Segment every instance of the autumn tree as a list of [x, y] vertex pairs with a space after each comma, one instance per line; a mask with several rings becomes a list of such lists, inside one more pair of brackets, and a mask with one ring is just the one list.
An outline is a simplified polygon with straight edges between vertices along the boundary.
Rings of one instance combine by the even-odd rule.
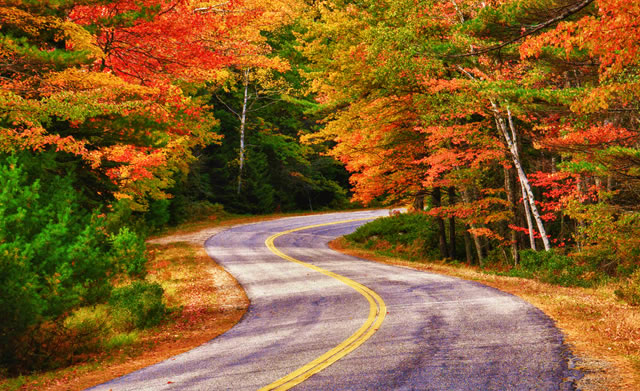
[[[304, 48], [316, 66], [313, 75], [320, 100], [326, 104], [328, 127], [316, 137], [337, 142], [333, 152], [351, 169], [356, 198], [368, 201], [383, 196], [410, 199], [427, 191], [434, 193], [430, 213], [445, 218], [454, 216], [467, 222], [467, 231], [483, 238], [476, 247], [484, 249], [511, 246], [511, 260], [517, 262], [519, 249], [526, 246], [545, 249], [577, 240], [581, 248], [601, 249], [634, 242], [620, 232], [631, 229], [633, 218], [637, 135], [636, 76], [637, 54], [635, 50], [637, 5], [632, 2], [583, 0], [505, 1], [389, 1], [372, 3], [324, 2], [315, 6]], [[621, 263], [600, 261], [601, 270]], [[600, 221], [609, 221], [613, 229], [603, 229]], [[446, 254], [445, 237], [441, 237], [441, 253]], [[448, 201], [442, 202], [445, 187]]]
[[[53, 146], [59, 151], [79, 159], [88, 173], [82, 177], [95, 176], [94, 182], [105, 184], [92, 192], [104, 195], [115, 193], [118, 198], [128, 198], [144, 208], [146, 198], [165, 198], [163, 190], [171, 186], [173, 173], [186, 169], [193, 146], [212, 142], [216, 136], [211, 131], [214, 121], [198, 102], [188, 97], [170, 81], [202, 80], [229, 63], [234, 56], [232, 49], [240, 43], [224, 44], [227, 29], [250, 20], [251, 16], [235, 17], [230, 8], [240, 4], [230, 1], [220, 12], [202, 12], [203, 3], [184, 1], [153, 1], [147, 2], [119, 1], [106, 4], [102, 2], [66, 2], [40, 6], [25, 1], [2, 7], [3, 57], [3, 100], [7, 113], [3, 122], [3, 149], [8, 152], [23, 149], [40, 150]], [[109, 189], [109, 182], [116, 184], [120, 190]]]
[[630, 2], [608, 1], [594, 1], [592, 5], [541, 34], [525, 41], [520, 48], [522, 58], [535, 64], [550, 58], [571, 65], [564, 73], [562, 90], [574, 89], [575, 93], [566, 106], [567, 115], [563, 119], [550, 114], [539, 127], [544, 136], [539, 142], [542, 147], [556, 155], [561, 162], [555, 171], [541, 176], [541, 183], [558, 210], [575, 220], [576, 239], [585, 257], [591, 259], [610, 274], [628, 271], [638, 260], [631, 252], [636, 215], [635, 211], [637, 182], [633, 173], [636, 165], [638, 110], [633, 103], [637, 96], [636, 82], [638, 57], [633, 48], [637, 43], [637, 28], [634, 21], [640, 11], [637, 4]]
[[73, 7], [68, 16], [73, 22], [94, 32], [96, 45], [104, 55], [94, 63], [94, 70], [108, 71], [127, 80], [134, 80], [141, 84], [150, 84], [180, 80], [207, 80], [213, 72], [229, 65], [237, 58], [237, 51], [245, 48], [248, 44], [234, 35], [236, 29], [253, 21], [260, 14], [258, 10], [248, 10], [242, 1], [233, 0], [220, 3], [202, 0], [119, 0], [110, 2], [81, 3]]
[[[460, 218], [472, 234], [478, 258], [482, 259], [485, 246], [479, 236], [502, 242], [502, 236], [487, 227], [505, 219], [506, 215], [492, 207], [498, 199], [483, 189], [489, 183], [480, 186], [482, 170], [499, 164], [505, 158], [497, 135], [486, 130], [494, 121], [487, 113], [486, 102], [477, 99], [478, 91], [472, 80], [444, 58], [443, 51], [450, 43], [454, 26], [460, 23], [456, 13], [446, 12], [450, 18], [426, 17], [432, 13], [441, 16], [446, 9], [437, 6], [440, 2], [425, 2], [418, 7], [412, 2], [395, 1], [369, 7], [350, 4], [330, 7], [319, 6], [317, 11], [325, 24], [311, 24], [306, 51], [318, 63], [315, 76], [321, 100], [336, 108], [322, 137], [334, 139], [338, 144], [334, 151], [354, 173], [352, 177], [357, 198], [368, 201], [377, 196], [394, 193], [398, 199], [432, 194], [432, 214], [438, 218], [442, 256], [455, 255], [456, 218]], [[482, 213], [472, 215], [461, 211], [470, 209], [483, 204]], [[443, 209], [441, 188], [445, 189], [448, 206]], [[449, 222], [449, 236], [445, 232], [443, 218]]]

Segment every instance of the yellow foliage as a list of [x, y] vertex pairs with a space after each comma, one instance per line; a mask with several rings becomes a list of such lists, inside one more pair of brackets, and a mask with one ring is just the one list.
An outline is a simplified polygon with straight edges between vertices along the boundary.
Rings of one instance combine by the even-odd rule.
[[136, 94], [147, 94], [156, 92], [156, 89], [128, 82], [119, 77], [109, 73], [88, 71], [84, 69], [70, 68], [60, 72], [53, 72], [47, 75], [43, 84], [54, 90], [58, 89], [80, 91], [105, 89], [103, 90], [116, 90], [123, 93]]
[[74, 50], [81, 51], [86, 51], [91, 54], [92, 57], [98, 59], [104, 58], [105, 55], [101, 48], [97, 45], [95, 36], [91, 34], [85, 29], [77, 24], [67, 21], [59, 23], [59, 27], [63, 33], [68, 45], [70, 45]]
[[22, 10], [12, 7], [0, 7], [0, 27], [10, 26], [18, 28], [26, 34], [33, 36], [38, 36], [42, 30], [54, 28], [60, 24], [59, 18], [32, 15]]
[[54, 16], [47, 16], [35, 15], [13, 7], [0, 7], [0, 27], [9, 26], [20, 29], [24, 33], [33, 37], [38, 37], [42, 32], [51, 30], [56, 31], [55, 37], [57, 41], [65, 40], [69, 48], [78, 51], [85, 51], [89, 53], [95, 58], [101, 58], [105, 55], [100, 48], [96, 45], [95, 38], [91, 33], [82, 27], [72, 22], [63, 20]]

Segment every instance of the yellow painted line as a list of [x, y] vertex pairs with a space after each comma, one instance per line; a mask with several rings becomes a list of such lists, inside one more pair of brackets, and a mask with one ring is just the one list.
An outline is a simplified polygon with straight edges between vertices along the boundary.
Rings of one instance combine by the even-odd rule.
[[377, 331], [385, 318], [387, 311], [385, 303], [381, 297], [375, 292], [363, 285], [348, 278], [311, 264], [296, 259], [285, 254], [274, 246], [274, 242], [278, 237], [303, 230], [326, 226], [359, 221], [371, 220], [373, 218], [361, 218], [307, 226], [278, 233], [268, 238], [265, 242], [266, 246], [274, 253], [284, 259], [299, 264], [336, 279], [353, 288], [366, 298], [370, 307], [367, 320], [357, 331], [334, 348], [296, 370], [276, 381], [258, 390], [260, 391], [275, 390], [287, 390], [304, 381], [342, 358], [361, 345]]

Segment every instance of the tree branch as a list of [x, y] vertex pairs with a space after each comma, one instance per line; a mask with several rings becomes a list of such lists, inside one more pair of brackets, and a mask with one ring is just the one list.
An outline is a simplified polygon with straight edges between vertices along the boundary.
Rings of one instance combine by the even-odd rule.
[[595, 1], [593, 0], [583, 0], [569, 7], [562, 13], [525, 31], [519, 36], [497, 45], [491, 46], [486, 48], [473, 51], [469, 53], [446, 56], [450, 58], [455, 58], [475, 56], [498, 50], [510, 45], [538, 32], [543, 29], [563, 20], [577, 13]]
[[218, 101], [222, 103], [231, 113], [235, 115], [240, 119], [241, 119], [241, 115], [227, 104], [227, 103], [216, 94], [214, 92], [214, 95]]

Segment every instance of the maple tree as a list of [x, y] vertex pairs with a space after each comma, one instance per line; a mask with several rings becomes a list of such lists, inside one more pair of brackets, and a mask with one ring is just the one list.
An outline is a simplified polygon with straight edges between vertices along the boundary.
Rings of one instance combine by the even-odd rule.
[[[28, 2], [16, 2], [2, 7], [3, 54], [2, 103], [6, 115], [2, 123], [2, 149], [9, 152], [24, 149], [38, 151], [53, 147], [60, 152], [78, 157], [85, 167], [117, 185], [116, 198], [132, 198], [134, 207], [144, 207], [145, 199], [166, 197], [162, 189], [170, 187], [173, 173], [187, 169], [193, 146], [210, 143], [217, 138], [211, 129], [215, 122], [199, 103], [183, 94], [181, 89], [168, 83], [177, 79], [197, 80], [225, 66], [234, 56], [228, 47], [223, 48], [226, 36], [224, 30], [245, 22], [250, 15], [235, 16], [226, 12], [240, 3], [230, 2], [219, 12], [200, 12], [205, 3], [186, 1], [151, 1], [147, 3], [124, 1], [106, 3], [97, 2], [65, 2], [38, 6]], [[105, 195], [113, 191], [106, 185], [99, 191]]]
[[539, 141], [542, 147], [560, 155], [559, 175], [566, 177], [573, 183], [572, 191], [553, 197], [558, 209], [576, 221], [576, 239], [585, 256], [594, 260], [611, 275], [639, 261], [626, 251], [633, 242], [626, 232], [634, 232], [633, 223], [637, 215], [635, 208], [638, 199], [633, 194], [638, 184], [635, 175], [638, 137], [637, 128], [638, 109], [633, 103], [638, 93], [636, 81], [638, 56], [634, 48], [638, 41], [636, 19], [640, 11], [636, 2], [594, 1], [593, 6], [571, 20], [564, 21], [548, 31], [523, 43], [520, 49], [521, 56], [529, 62], [538, 62], [549, 52], [568, 62], [576, 62], [571, 77], [562, 89], [576, 89], [574, 97], [566, 106], [569, 114], [564, 120], [550, 115], [540, 126], [545, 138]]
[[120, 0], [75, 6], [69, 14], [70, 21], [95, 32], [95, 44], [103, 54], [94, 64], [97, 71], [107, 70], [118, 76], [148, 84], [161, 80], [172, 82], [177, 79], [196, 80], [211, 77], [211, 72], [228, 65], [236, 58], [235, 52], [246, 46], [245, 42], [230, 34], [239, 26], [250, 22], [259, 11], [247, 10], [236, 13], [245, 4], [241, 1], [229, 1], [217, 4], [211, 1], [189, 0]]

